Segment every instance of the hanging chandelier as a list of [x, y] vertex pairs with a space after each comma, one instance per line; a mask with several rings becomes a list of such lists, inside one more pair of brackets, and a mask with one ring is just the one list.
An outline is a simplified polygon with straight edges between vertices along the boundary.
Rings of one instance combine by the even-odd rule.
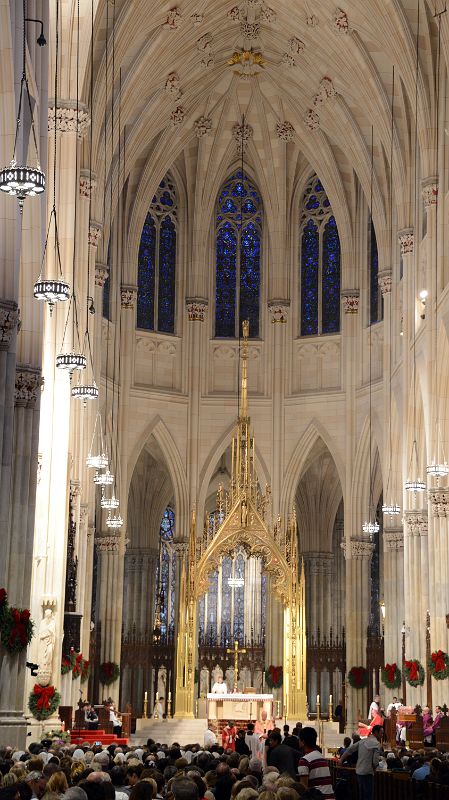
[[426, 488], [426, 484], [418, 478], [419, 479], [410, 479], [406, 481], [404, 487], [406, 492], [413, 492], [415, 493], [424, 492]]
[[70, 285], [62, 279], [44, 279], [40, 276], [34, 285], [34, 298], [40, 300], [47, 302], [51, 316], [56, 302], [63, 302], [68, 300], [70, 296]]
[[401, 511], [400, 506], [394, 503], [390, 504], [386, 503], [382, 505], [382, 513], [385, 515], [392, 516], [399, 515]]
[[426, 467], [426, 472], [429, 476], [437, 478], [444, 477], [449, 474], [449, 467], [446, 462], [442, 463], [437, 463], [433, 462]]
[[362, 528], [363, 532], [368, 535], [372, 536], [380, 531], [380, 527], [378, 523], [374, 518], [374, 522], [372, 522], [370, 517], [370, 520], [363, 523]]
[[[20, 211], [22, 213], [24, 200], [28, 197], [38, 196], [45, 191], [45, 175], [40, 167], [33, 112], [26, 70], [26, 33], [25, 29], [26, 11], [26, 0], [23, 1], [23, 33], [22, 56], [22, 73], [20, 85], [19, 100], [14, 143], [13, 155], [10, 165], [0, 171], [0, 190], [9, 195], [17, 197]], [[36, 157], [36, 166], [34, 167], [17, 163], [16, 155], [20, 128], [23, 129], [22, 118], [22, 109], [25, 100], [29, 111], [32, 135]]]
[[59, 369], [69, 371], [70, 373], [76, 370], [82, 370], [86, 369], [87, 363], [87, 358], [81, 353], [72, 352], [68, 353], [61, 353], [56, 358], [56, 367]]
[[85, 385], [81, 384], [72, 387], [71, 392], [71, 396], [84, 402], [85, 406], [88, 400], [94, 400], [98, 399], [99, 391], [94, 381], [92, 384]]
[[[88, 455], [86, 459], [86, 466], [89, 468], [93, 468], [98, 470], [108, 469], [109, 461], [104, 441], [101, 415], [99, 411], [96, 416], [93, 433]], [[99, 439], [98, 444], [96, 441], [97, 437]]]
[[[413, 442], [410, 462], [409, 473], [410, 476], [405, 483], [404, 487], [406, 492], [413, 493], [418, 493], [426, 491], [426, 483], [422, 481], [418, 474], [418, 459], [417, 444], [416, 439]], [[413, 474], [415, 469], [416, 478]]]
[[101, 504], [101, 508], [111, 510], [115, 509], [119, 507], [119, 500], [115, 497], [114, 492], [110, 498], [105, 496], [103, 489], [102, 491]]
[[97, 471], [93, 479], [94, 484], [101, 486], [108, 486], [113, 484], [114, 480], [114, 475], [107, 469], [103, 472]]
[[123, 520], [119, 513], [114, 515], [109, 514], [107, 518], [106, 523], [107, 527], [113, 529], [120, 529], [123, 524]]

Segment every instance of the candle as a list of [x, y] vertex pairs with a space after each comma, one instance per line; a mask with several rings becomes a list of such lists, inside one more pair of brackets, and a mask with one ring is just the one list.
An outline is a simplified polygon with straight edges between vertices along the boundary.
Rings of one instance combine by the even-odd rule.
[[330, 695], [329, 700], [329, 704], [332, 705], [333, 698], [332, 695]]
[[316, 702], [318, 706], [320, 703], [320, 696], [321, 695], [317, 694], [317, 697]]
[[171, 699], [171, 691], [169, 691], [168, 694], [168, 700], [170, 703]]
[[159, 694], [157, 690], [156, 695], [156, 701], [160, 700], [159, 699]]
[[147, 691], [145, 691], [144, 696], [144, 701], [147, 702]]

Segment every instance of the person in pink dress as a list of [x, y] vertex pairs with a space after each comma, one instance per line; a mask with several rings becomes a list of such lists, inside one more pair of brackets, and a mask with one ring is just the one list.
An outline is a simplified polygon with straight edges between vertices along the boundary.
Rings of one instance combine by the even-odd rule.
[[261, 712], [261, 719], [256, 721], [254, 727], [254, 734], [258, 740], [259, 743], [258, 748], [258, 753], [257, 757], [264, 762], [265, 743], [267, 739], [269, 732], [275, 728], [275, 722], [273, 719], [269, 720], [267, 712], [264, 708]]

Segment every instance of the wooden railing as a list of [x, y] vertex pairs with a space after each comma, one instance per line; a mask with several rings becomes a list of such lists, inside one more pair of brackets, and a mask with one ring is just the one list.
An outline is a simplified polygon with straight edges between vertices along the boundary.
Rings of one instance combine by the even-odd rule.
[[[375, 771], [375, 797], [381, 800], [449, 800], [449, 786], [441, 785], [433, 782], [419, 781], [412, 781], [408, 773], [384, 771]], [[334, 789], [337, 781], [344, 780], [348, 782], [348, 796], [353, 800], [359, 799], [355, 769], [341, 766], [334, 760], [329, 760], [329, 765]]]

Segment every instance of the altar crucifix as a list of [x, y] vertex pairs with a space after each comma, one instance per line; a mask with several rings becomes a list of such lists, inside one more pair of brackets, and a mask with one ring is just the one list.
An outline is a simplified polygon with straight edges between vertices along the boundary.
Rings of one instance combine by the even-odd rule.
[[239, 645], [237, 639], [234, 642], [234, 648], [227, 648], [227, 653], [229, 654], [234, 653], [234, 686], [237, 690], [238, 674], [239, 673], [238, 666], [238, 659], [240, 654], [246, 654], [246, 648], [239, 649]]

